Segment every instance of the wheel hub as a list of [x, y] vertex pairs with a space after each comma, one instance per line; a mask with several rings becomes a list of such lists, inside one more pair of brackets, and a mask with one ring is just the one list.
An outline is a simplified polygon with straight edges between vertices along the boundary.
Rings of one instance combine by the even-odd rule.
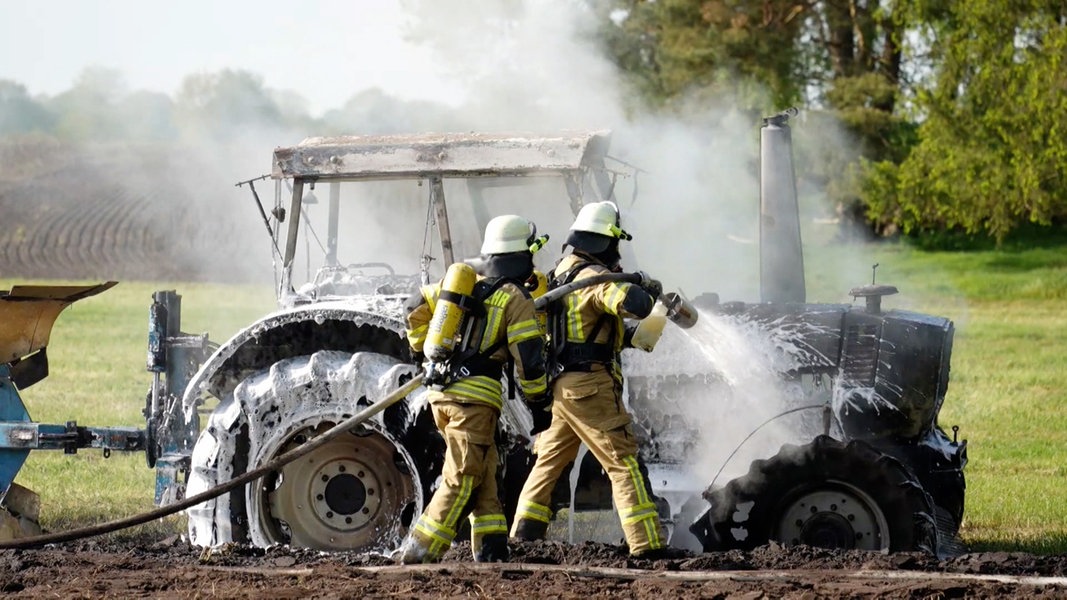
[[368, 466], [352, 459], [336, 459], [323, 464], [310, 475], [310, 486], [311, 506], [318, 518], [324, 523], [341, 531], [362, 527], [375, 515], [381, 504], [380, 484], [372, 469]]
[[878, 505], [869, 495], [852, 485], [842, 482], [827, 482], [827, 487], [803, 493], [787, 504], [780, 517], [775, 538], [788, 545], [806, 544], [810, 546], [837, 549], [885, 550], [889, 548], [888, 527], [885, 517]]
[[[414, 497], [412, 476], [397, 466], [395, 448], [389, 440], [376, 432], [362, 431], [357, 434], [341, 435], [299, 459], [283, 467], [276, 481], [266, 492], [270, 515], [275, 520], [279, 539], [294, 546], [328, 550], [372, 549], [387, 536], [386, 532], [402, 528], [401, 514]], [[279, 453], [288, 451], [333, 425], [325, 422], [313, 432], [307, 430], [290, 438], [290, 442], [279, 449]]]
[[355, 475], [341, 474], [328, 481], [325, 489], [324, 500], [331, 511], [346, 515], [350, 515], [363, 508], [367, 497], [367, 489]]
[[827, 548], [850, 549], [855, 547], [856, 535], [847, 518], [835, 513], [820, 512], [802, 524], [799, 541], [807, 545]]

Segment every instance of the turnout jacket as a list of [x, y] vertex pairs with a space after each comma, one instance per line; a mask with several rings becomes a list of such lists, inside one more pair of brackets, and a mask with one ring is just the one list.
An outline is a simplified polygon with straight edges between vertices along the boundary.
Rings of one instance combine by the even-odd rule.
[[[484, 364], [484, 359], [501, 366], [510, 358], [514, 359], [517, 383], [526, 401], [538, 400], [545, 395], [547, 388], [544, 354], [545, 336], [536, 319], [534, 304], [528, 293], [514, 283], [505, 282], [482, 301], [485, 309], [484, 328], [477, 352], [484, 353], [495, 347], [492, 352], [476, 360]], [[441, 391], [454, 400], [484, 403], [500, 410], [503, 403], [503, 388], [500, 377], [477, 373], [478, 369], [472, 369], [472, 374], [452, 381]], [[409, 301], [409, 306], [418, 302], [408, 313], [406, 334], [412, 351], [422, 353], [429, 325], [441, 291], [441, 282], [420, 288], [421, 301]], [[479, 339], [475, 331], [472, 339]], [[475, 318], [469, 313], [466, 318]], [[479, 282], [486, 278], [479, 276]]]
[[[655, 299], [639, 286], [628, 282], [607, 282], [575, 290], [563, 297], [565, 326], [564, 355], [567, 347], [588, 344], [605, 345], [611, 358], [605, 361], [596, 361], [606, 366], [616, 381], [622, 381], [620, 353], [629, 341], [624, 322], [625, 318], [642, 319], [650, 314]], [[559, 278], [577, 268], [577, 273], [569, 280], [574, 281], [610, 272], [609, 268], [578, 251], [562, 258], [554, 269], [553, 276]], [[564, 364], [565, 370], [571, 370], [571, 365]]]

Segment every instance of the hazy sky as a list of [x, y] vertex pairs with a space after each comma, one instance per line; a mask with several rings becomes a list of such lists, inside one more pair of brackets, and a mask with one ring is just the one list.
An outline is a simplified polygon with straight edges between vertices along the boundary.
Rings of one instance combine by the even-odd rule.
[[259, 74], [268, 88], [295, 90], [307, 99], [313, 116], [340, 106], [356, 92], [376, 86], [404, 98], [443, 98], [460, 93], [437, 75], [439, 68], [428, 48], [404, 41], [402, 31], [406, 17], [399, 0], [183, 0], [177, 3], [134, 0], [3, 0], [0, 27], [0, 79], [12, 79], [26, 86], [31, 94], [53, 95], [68, 89], [88, 65], [120, 70], [130, 90], [149, 90], [174, 95], [185, 75], [239, 68]]

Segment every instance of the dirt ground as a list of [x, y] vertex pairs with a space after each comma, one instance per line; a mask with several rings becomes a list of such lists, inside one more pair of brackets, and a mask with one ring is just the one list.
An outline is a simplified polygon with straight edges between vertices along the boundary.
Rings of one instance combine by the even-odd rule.
[[204, 597], [245, 598], [346, 598], [363, 597], [434, 598], [448, 597], [579, 598], [609, 597], [646, 598], [1067, 598], [1067, 556], [1040, 556], [1016, 553], [972, 553], [944, 561], [922, 554], [885, 554], [770, 545], [749, 552], [687, 553], [680, 550], [676, 557], [653, 561], [631, 560], [620, 546], [588, 542], [572, 546], [561, 542], [514, 544], [511, 563], [474, 564], [465, 543], [456, 544], [441, 564], [400, 567], [381, 555], [332, 554], [286, 549], [225, 548], [206, 554], [175, 537], [147, 543], [105, 543], [86, 541], [46, 549], [0, 551], [0, 590], [6, 597], [59, 598], [181, 598]]

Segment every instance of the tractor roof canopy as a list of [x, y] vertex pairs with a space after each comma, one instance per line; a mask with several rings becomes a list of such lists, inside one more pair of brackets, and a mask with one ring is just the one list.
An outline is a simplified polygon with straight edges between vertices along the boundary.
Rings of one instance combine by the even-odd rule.
[[309, 137], [295, 146], [275, 148], [271, 176], [275, 179], [342, 180], [396, 179], [419, 177], [446, 177], [524, 176], [574, 171], [586, 168], [601, 168], [610, 140], [609, 131], [577, 131], [550, 135], [491, 133], [456, 133], [365, 136]]

